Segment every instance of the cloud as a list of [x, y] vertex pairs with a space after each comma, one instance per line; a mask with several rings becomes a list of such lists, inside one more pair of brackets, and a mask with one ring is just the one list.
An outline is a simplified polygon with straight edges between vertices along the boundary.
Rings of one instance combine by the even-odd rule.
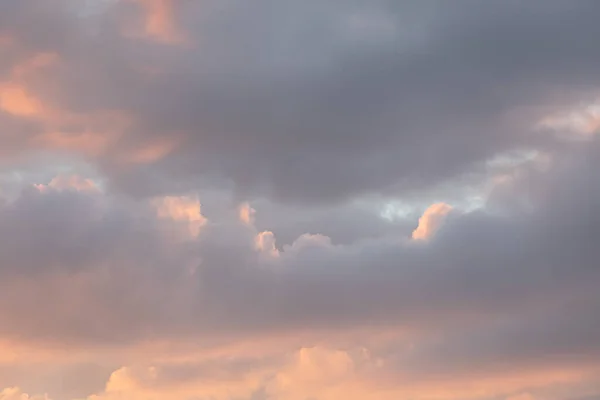
[[166, 197], [153, 200], [157, 209], [158, 216], [162, 218], [169, 218], [175, 221], [183, 222], [187, 224], [190, 235], [196, 237], [200, 234], [200, 229], [208, 222], [201, 212], [201, 206], [198, 199], [182, 196], [178, 197], [172, 196], [166, 196]]
[[[332, 400], [338, 398], [359, 399], [372, 396], [385, 400], [406, 397], [425, 399], [480, 398], [491, 391], [501, 397], [532, 398], [544, 397], [543, 388], [550, 386], [556, 391], [567, 390], [576, 391], [584, 372], [575, 370], [547, 370], [543, 373], [525, 372], [520, 375], [506, 372], [491, 378], [478, 377], [478, 381], [470, 382], [463, 377], [438, 377], [433, 380], [422, 380], [396, 373], [393, 381], [390, 375], [394, 366], [392, 360], [363, 348], [338, 349], [334, 347], [315, 346], [299, 348], [295, 351], [269, 359], [259, 358], [235, 358], [227, 357], [199, 362], [176, 363], [170, 362], [149, 366], [121, 367], [111, 373], [103, 390], [86, 398], [90, 400], [129, 398], [134, 399], [189, 399], [206, 397], [221, 400], [240, 398], [255, 399], [276, 398], [286, 400], [313, 398]], [[526, 387], [537, 396], [522, 391]]]
[[[17, 199], [4, 205], [1, 215], [2, 226], [20, 228], [3, 232], [2, 273], [6, 277], [2, 304], [10, 310], [3, 325], [13, 334], [25, 331], [56, 339], [67, 336], [84, 340], [117, 341], [136, 338], [144, 331], [159, 335], [242, 335], [246, 332], [277, 330], [291, 332], [300, 327], [337, 327], [384, 323], [413, 329], [468, 321], [474, 316], [521, 312], [549, 297], [563, 305], [591, 292], [590, 282], [595, 282], [594, 217], [596, 190], [590, 193], [593, 165], [579, 162], [572, 166], [537, 172], [539, 182], [549, 179], [548, 186], [542, 185], [532, 195], [537, 211], [532, 214], [496, 215], [482, 210], [449, 216], [433, 242], [415, 247], [407, 239], [383, 237], [345, 245], [333, 245], [326, 236], [305, 235], [280, 251], [275, 248], [276, 233], [260, 231], [237, 221], [236, 209], [207, 225], [196, 198], [168, 197], [158, 202], [124, 203], [106, 194], [84, 191], [26, 191]], [[36, 297], [54, 295], [55, 302], [43, 305], [44, 314], [53, 316], [52, 324], [18, 317], [33, 312]], [[181, 222], [188, 228], [202, 228], [196, 243], [171, 234]], [[264, 252], [280, 254], [277, 270], [261, 268], [264, 262], [255, 251], [257, 244]], [[19, 307], [10, 306], [22, 291], [35, 293]], [[521, 196], [520, 180], [513, 181], [513, 196]], [[96, 322], [87, 316], [86, 306], [95, 309]], [[62, 308], [73, 301], [80, 306], [68, 312]], [[566, 330], [577, 337], [578, 321]], [[568, 199], [559, 193], [570, 186]], [[116, 310], [112, 304], [118, 298], [121, 304]], [[197, 270], [190, 280], [190, 265]]]
[[38, 184], [34, 186], [39, 190], [44, 191], [53, 189], [58, 190], [70, 190], [68, 189], [79, 191], [95, 191], [99, 190], [97, 186], [93, 180], [75, 175], [69, 176], [59, 175], [51, 180], [47, 185], [43, 184]]
[[[129, 199], [92, 188], [85, 178], [58, 177], [46, 185], [24, 189], [19, 197], [4, 202], [0, 211], [2, 280], [0, 297], [2, 336], [34, 345], [68, 343], [82, 349], [99, 345], [117, 349], [142, 343], [202, 338], [201, 348], [220, 337], [226, 344], [275, 334], [294, 337], [301, 330], [326, 333], [319, 340], [334, 350], [331, 355], [300, 351], [300, 365], [269, 367], [270, 373], [248, 367], [252, 384], [218, 379], [206, 393], [235, 398], [226, 386], [249, 398], [255, 393], [279, 393], [281, 398], [337, 398], [353, 393], [371, 393], [371, 381], [402, 376], [404, 392], [392, 385], [381, 394], [393, 398], [422, 390], [427, 381], [438, 379], [434, 391], [454, 387], [452, 381], [478, 379], [485, 383], [451, 393], [457, 397], [481, 396], [488, 390], [509, 395], [532, 385], [540, 390], [555, 380], [571, 386], [597, 371], [597, 298], [596, 237], [599, 188], [595, 180], [597, 141], [561, 152], [561, 162], [553, 161], [548, 168], [525, 168], [503, 184], [502, 193], [492, 191], [485, 209], [445, 215], [445, 223], [437, 228], [435, 240], [415, 246], [406, 231], [337, 245], [325, 235], [304, 234], [288, 246], [275, 247], [277, 232], [265, 232], [241, 220], [234, 201], [228, 213], [214, 213], [209, 222], [200, 209], [201, 198], [177, 196], [149, 199]], [[367, 347], [373, 358], [365, 383], [355, 383], [355, 362], [342, 362], [348, 355], [336, 352], [334, 342], [362, 327], [374, 335], [382, 328], [407, 333], [410, 337]], [[126, 387], [135, 396], [164, 398], [167, 389]], [[190, 383], [178, 398], [191, 397], [203, 385]], [[450, 208], [438, 204], [428, 215], [443, 215]], [[305, 365], [324, 365], [311, 376]], [[511, 371], [522, 371], [519, 378], [507, 375], [507, 364]], [[104, 396], [116, 396], [114, 381]], [[516, 207], [524, 197], [531, 207]], [[172, 235], [185, 227], [186, 235]], [[261, 257], [263, 252], [279, 257]]]
[[0, 378], [0, 399], [43, 399], [26, 394], [45, 393], [54, 400], [178, 399], [255, 400], [412, 399], [545, 399], [592, 398], [600, 392], [600, 321], [598, 314], [600, 207], [598, 109], [600, 59], [597, 50], [599, 4], [591, 1], [493, 2], [482, 7], [472, 3], [357, 1], [212, 1], [122, 0], [97, 2], [23, 0], [0, 2]]
[[175, 19], [176, 6], [174, 0], [136, 0], [144, 10], [145, 15], [144, 22], [144, 34], [151, 38], [163, 43], [177, 43], [183, 41], [183, 37], [177, 26]]
[[0, 399], [3, 400], [49, 400], [48, 396], [29, 396], [28, 394], [24, 393], [17, 387], [11, 388], [6, 388], [0, 391]]
[[531, 395], [532, 394], [526, 393], [523, 393], [508, 397], [506, 400], [533, 400], [536, 398]]
[[549, 116], [541, 120], [538, 124], [539, 128], [546, 128], [561, 133], [570, 132], [575, 133], [585, 138], [594, 135], [600, 131], [600, 105], [597, 101], [573, 111], [556, 115]]
[[[273, 6], [268, 2], [259, 2], [249, 9], [241, 2], [221, 2], [115, 1], [98, 13], [79, 18], [68, 0], [58, 1], [52, 12], [40, 1], [29, 0], [18, 6], [4, 6], [4, 21], [18, 47], [38, 53], [52, 51], [61, 59], [60, 68], [53, 68], [42, 78], [28, 80], [28, 97], [43, 97], [56, 108], [87, 117], [117, 109], [131, 118], [131, 124], [118, 130], [123, 134], [98, 161], [115, 189], [137, 194], [152, 195], [183, 186], [192, 191], [200, 175], [225, 179], [247, 197], [259, 195], [294, 203], [324, 203], [371, 193], [396, 194], [421, 188], [467, 173], [490, 157], [507, 150], [526, 148], [540, 141], [553, 141], [529, 136], [520, 122], [542, 116], [579, 95], [579, 87], [598, 88], [595, 73], [599, 61], [593, 50], [595, 4], [550, 2], [539, 13], [532, 4], [515, 18], [516, 4], [495, 4], [490, 11], [475, 7], [450, 7], [438, 3], [439, 14], [425, 5], [374, 3], [368, 7], [339, 1], [326, 6], [316, 2]], [[183, 48], [141, 42], [137, 37], [123, 37], [121, 24], [132, 24], [141, 17], [149, 36], [169, 39], [172, 29], [186, 30], [191, 44]], [[118, 163], [125, 158], [160, 165], [124, 173]], [[40, 29], [27, 31], [8, 21], [27, 20], [30, 11], [38, 10], [36, 22]], [[558, 38], [555, 28], [558, 23], [574, 27]], [[383, 19], [386, 33], [372, 31], [373, 22]], [[564, 87], [563, 96], [550, 96], [554, 87]], [[4, 63], [22, 59], [17, 53]], [[49, 134], [46, 122], [37, 128]], [[170, 144], [177, 131], [177, 145]], [[548, 46], [538, 46], [541, 37]], [[149, 65], [156, 73], [146, 74]]]
[[247, 203], [243, 203], [239, 208], [239, 217], [242, 222], [246, 224], [253, 224], [254, 222], [254, 215], [256, 211]]
[[21, 87], [14, 85], [5, 85], [0, 91], [0, 108], [9, 113], [18, 116], [30, 116], [39, 114], [41, 111], [41, 106], [38, 100], [34, 98]]
[[256, 248], [260, 251], [275, 257], [279, 256], [279, 252], [276, 247], [274, 233], [269, 231], [265, 231], [257, 234], [255, 241], [256, 243]]
[[419, 224], [412, 234], [412, 239], [421, 240], [429, 239], [439, 227], [444, 217], [453, 209], [450, 205], [443, 203], [436, 203], [427, 208], [419, 220]]

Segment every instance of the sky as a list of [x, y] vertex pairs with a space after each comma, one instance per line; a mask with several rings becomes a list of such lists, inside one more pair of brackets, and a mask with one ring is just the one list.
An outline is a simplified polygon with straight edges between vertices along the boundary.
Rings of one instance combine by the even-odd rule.
[[600, 2], [551, 0], [0, 0], [0, 400], [600, 400], [600, 162]]

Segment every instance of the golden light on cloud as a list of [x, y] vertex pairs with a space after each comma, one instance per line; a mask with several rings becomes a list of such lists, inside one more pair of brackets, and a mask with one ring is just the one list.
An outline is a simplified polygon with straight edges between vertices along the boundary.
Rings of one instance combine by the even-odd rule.
[[196, 198], [184, 196], [168, 196], [153, 200], [159, 217], [171, 219], [175, 221], [187, 223], [189, 234], [193, 237], [197, 237], [199, 234], [202, 227], [206, 224], [207, 220], [201, 213], [201, 205], [198, 199]]
[[247, 225], [250, 225], [254, 223], [254, 216], [256, 212], [250, 205], [249, 203], [245, 202], [239, 206], [239, 217], [240, 221]]
[[[535, 400], [596, 399], [600, 392], [600, 322], [595, 316], [600, 305], [597, 234], [600, 229], [600, 100], [596, 100], [600, 57], [593, 56], [600, 3], [571, 1], [557, 7], [528, 7], [526, 12], [499, 0], [492, 10], [440, 2], [434, 11], [420, 5], [388, 6], [395, 2], [189, 0], [0, 0], [0, 400]], [[550, 30], [559, 19], [565, 26], [558, 41]], [[483, 43], [497, 43], [492, 60]], [[536, 45], [545, 36], [552, 48]]]
[[[246, 398], [255, 391], [259, 390], [267, 375], [265, 369], [258, 365], [245, 371], [224, 371], [216, 364], [213, 370], [206, 371], [202, 374], [195, 374], [193, 368], [194, 364], [168, 363], [160, 365], [147, 367], [139, 365], [134, 367], [124, 366], [112, 372], [102, 392], [88, 396], [86, 400], [173, 400], [203, 398], [218, 400], [226, 400]], [[220, 360], [213, 360], [218, 364]], [[178, 375], [177, 370], [183, 372]]]
[[[125, 112], [115, 110], [111, 111], [98, 111], [87, 114], [74, 114], [58, 110], [47, 110], [41, 117], [47, 128], [37, 135], [32, 137], [29, 142], [33, 147], [49, 149], [64, 150], [92, 157], [96, 157], [106, 153], [109, 148], [121, 138], [133, 122], [133, 118]], [[75, 126], [81, 128], [76, 130], [63, 129], [64, 126]]]
[[299, 251], [306, 248], [313, 247], [332, 247], [332, 242], [331, 238], [325, 235], [319, 234], [310, 234], [306, 233], [301, 235], [290, 245], [284, 246], [285, 251]]
[[67, 176], [63, 175], [59, 175], [51, 180], [48, 184], [36, 184], [35, 187], [42, 192], [46, 191], [49, 189], [62, 190], [66, 190], [70, 189], [83, 192], [98, 192], [99, 190], [98, 186], [94, 182], [93, 180], [76, 175], [71, 175]]
[[583, 107], [579, 107], [569, 111], [547, 116], [537, 123], [537, 129], [548, 129], [562, 133], [570, 133], [575, 134], [582, 138], [590, 138], [600, 131], [600, 102], [596, 101]]
[[39, 115], [43, 109], [41, 102], [36, 97], [30, 93], [22, 86], [15, 84], [8, 83], [6, 84], [0, 84], [0, 109], [12, 115], [23, 117], [33, 117]]
[[412, 233], [412, 238], [416, 240], [426, 240], [433, 236], [440, 226], [445, 216], [451, 212], [452, 208], [451, 206], [445, 203], [435, 203], [426, 209], [422, 216], [419, 219], [418, 226]]
[[24, 84], [24, 79], [27, 75], [57, 63], [59, 58], [55, 53], [39, 53], [15, 65], [11, 70], [9, 78], [4, 83], [0, 82], [0, 109], [16, 116], [25, 117], [35, 117], [41, 115], [44, 111], [43, 105], [39, 98]]
[[52, 400], [46, 395], [39, 395], [31, 396], [24, 392], [18, 387], [10, 387], [4, 389], [0, 391], [0, 400]]
[[276, 241], [274, 233], [270, 231], [264, 231], [257, 234], [255, 238], [255, 245], [256, 249], [263, 253], [273, 257], [279, 257], [279, 251], [276, 246]]
[[60, 58], [56, 53], [47, 52], [45, 53], [40, 53], [36, 54], [30, 58], [15, 66], [12, 71], [12, 75], [13, 79], [20, 79], [24, 78], [29, 74], [38, 70], [49, 67], [55, 65], [59, 62]]
[[505, 399], [507, 400], [536, 400], [535, 397], [528, 393], [521, 393], [519, 394], [510, 396]]
[[[131, 368], [123, 367], [111, 373], [111, 374], [107, 383], [105, 391], [108, 393], [114, 393], [131, 392], [139, 389], [139, 385], [137, 383], [135, 378], [134, 373]], [[145, 368], [145, 372], [149, 375], [151, 371], [151, 367]]]
[[355, 365], [353, 360], [345, 351], [325, 349], [320, 347], [315, 347], [311, 348], [303, 348], [298, 351], [295, 367], [296, 380], [305, 381], [329, 381], [342, 378], [353, 372]]
[[[60, 59], [57, 54], [50, 52], [42, 52], [34, 55], [16, 64], [10, 71], [8, 79], [0, 83], [0, 110], [17, 117], [35, 121], [41, 123], [41, 129], [26, 140], [33, 147], [66, 150], [81, 153], [88, 156], [97, 156], [103, 153], [111, 143], [121, 136], [132, 123], [133, 118], [126, 111], [100, 109], [87, 112], [75, 112], [69, 109], [63, 109], [47, 99], [43, 99], [36, 91], [30, 79], [36, 72], [41, 78], [46, 73], [46, 69], [59, 63]], [[155, 146], [148, 149], [143, 149], [132, 155], [133, 161], [139, 158], [140, 162], [158, 157], [167, 150], [157, 150]]]
[[165, 138], [151, 142], [138, 148], [133, 149], [129, 152], [124, 154], [122, 158], [126, 163], [139, 164], [150, 164], [158, 161], [162, 159], [172, 152], [177, 147], [179, 142], [174, 137], [165, 137]]
[[104, 134], [100, 133], [84, 132], [73, 134], [57, 131], [44, 133], [31, 139], [30, 143], [35, 146], [45, 148], [73, 151], [90, 156], [97, 156], [104, 153], [110, 143], [116, 139], [117, 135], [108, 133]]
[[144, 28], [144, 32], [146, 36], [160, 42], [173, 44], [182, 43], [185, 39], [176, 24], [175, 17], [174, 0], [135, 0], [143, 7], [145, 15]]

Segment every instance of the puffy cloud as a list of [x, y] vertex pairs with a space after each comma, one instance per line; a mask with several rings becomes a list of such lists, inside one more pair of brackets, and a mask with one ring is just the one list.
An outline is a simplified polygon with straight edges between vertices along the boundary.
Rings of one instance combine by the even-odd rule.
[[[566, 389], [576, 394], [583, 378], [598, 376], [589, 374], [584, 370], [557, 370], [547, 369], [542, 372], [522, 371], [518, 374], [508, 372], [498, 373], [494, 377], [478, 376], [475, 382], [461, 376], [439, 376], [421, 379], [394, 370], [395, 366], [392, 356], [374, 353], [364, 348], [343, 348], [315, 346], [299, 348], [288, 353], [280, 353], [274, 358], [250, 358], [226, 356], [199, 361], [180, 363], [171, 361], [150, 366], [120, 367], [110, 374], [104, 389], [96, 394], [89, 396], [88, 400], [131, 398], [136, 399], [180, 399], [211, 398], [219, 400], [229, 400], [238, 398], [295, 400], [310, 398], [331, 400], [342, 397], [350, 399], [375, 398], [386, 400], [407, 397], [419, 399], [487, 398], [488, 393], [507, 398], [559, 398], [547, 395], [544, 389], [550, 386], [557, 394]], [[529, 392], [522, 392], [526, 387]]]
[[241, 204], [239, 207], [239, 217], [242, 222], [249, 225], [254, 223], [254, 215], [256, 211], [246, 202], [246, 203]]
[[275, 257], [279, 256], [279, 252], [276, 246], [275, 238], [273, 232], [268, 231], [264, 231], [257, 234], [255, 239], [256, 247], [259, 251], [263, 252], [271, 256]]
[[157, 210], [158, 216], [162, 218], [169, 218], [175, 221], [183, 222], [187, 224], [190, 235], [195, 237], [199, 235], [202, 227], [207, 221], [201, 212], [201, 206], [199, 200], [193, 198], [182, 196], [180, 197], [170, 196], [154, 200]]
[[428, 239], [433, 236], [436, 230], [439, 229], [440, 225], [443, 221], [443, 218], [453, 209], [450, 205], [443, 203], [437, 203], [428, 207], [419, 219], [419, 224], [412, 234], [412, 239], [421, 240]]
[[0, 399], [3, 400], [51, 400], [45, 395], [35, 396], [31, 396], [27, 394], [22, 392], [20, 388], [14, 387], [10, 388], [6, 388], [0, 391]]
[[69, 176], [59, 175], [51, 180], [47, 185], [43, 184], [38, 184], [34, 186], [39, 189], [37, 190], [43, 191], [51, 189], [60, 190], [64, 190], [91, 191], [95, 191], [99, 190], [97, 186], [94, 181], [88, 178], [83, 178], [79, 176], [75, 175]]

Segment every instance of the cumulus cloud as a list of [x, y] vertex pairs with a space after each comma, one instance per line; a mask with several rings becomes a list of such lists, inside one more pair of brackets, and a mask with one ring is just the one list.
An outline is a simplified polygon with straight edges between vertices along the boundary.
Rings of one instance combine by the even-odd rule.
[[13, 387], [11, 388], [6, 388], [0, 391], [0, 399], [5, 400], [51, 400], [46, 396], [31, 396], [27, 394], [22, 392], [18, 387]]
[[597, 134], [600, 130], [600, 104], [596, 101], [585, 106], [577, 108], [569, 112], [563, 112], [556, 115], [551, 115], [544, 118], [537, 123], [538, 127], [542, 129], [546, 128], [562, 134], [569, 133], [573, 133], [577, 134], [581, 137], [586, 138]]
[[250, 224], [254, 223], [254, 215], [256, 211], [246, 202], [246, 203], [241, 204], [239, 207], [239, 217], [242, 222], [246, 224]]
[[196, 199], [184, 196], [177, 197], [173, 196], [166, 196], [166, 197], [155, 199], [154, 202], [157, 209], [158, 216], [162, 218], [168, 218], [188, 224], [189, 234], [193, 236], [198, 236], [200, 232], [201, 227], [206, 224], [207, 220], [201, 213], [201, 206], [198, 199]]
[[412, 234], [412, 239], [421, 240], [427, 239], [434, 235], [435, 232], [443, 221], [443, 219], [453, 208], [449, 205], [444, 203], [436, 203], [427, 208], [423, 214], [419, 219], [419, 224]]
[[54, 178], [47, 184], [36, 184], [35, 186], [38, 190], [43, 191], [54, 189], [57, 190], [65, 190], [88, 191], [94, 191], [98, 190], [98, 188], [94, 181], [88, 178], [83, 178], [77, 175], [67, 176], [63, 175], [59, 175]]

